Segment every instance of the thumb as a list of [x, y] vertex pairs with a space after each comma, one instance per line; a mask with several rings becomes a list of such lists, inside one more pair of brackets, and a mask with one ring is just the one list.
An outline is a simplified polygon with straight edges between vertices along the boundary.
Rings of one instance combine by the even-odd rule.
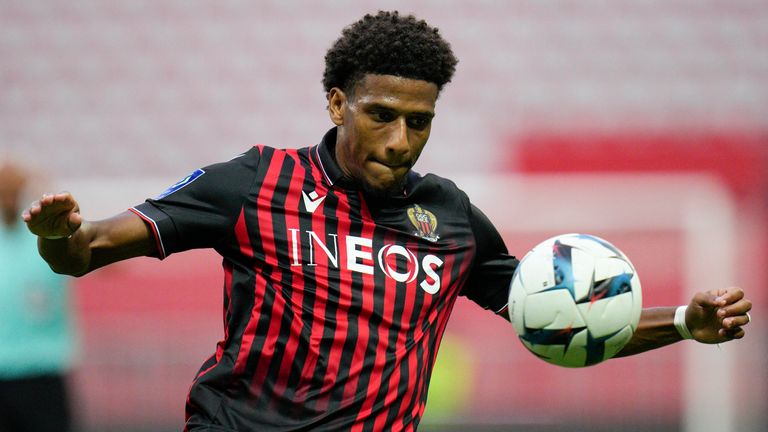
[[73, 212], [69, 214], [69, 216], [67, 222], [68, 227], [70, 228], [73, 233], [79, 229], [82, 224], [83, 220], [82, 215], [81, 217], [80, 213]]

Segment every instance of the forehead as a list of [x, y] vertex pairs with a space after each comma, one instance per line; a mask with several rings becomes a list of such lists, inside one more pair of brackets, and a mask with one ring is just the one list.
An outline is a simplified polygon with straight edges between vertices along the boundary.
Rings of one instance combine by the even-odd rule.
[[407, 111], [434, 111], [435, 104], [438, 96], [438, 89], [436, 84], [421, 80], [388, 75], [367, 74], [355, 84], [352, 103], [364, 105], [374, 104]]

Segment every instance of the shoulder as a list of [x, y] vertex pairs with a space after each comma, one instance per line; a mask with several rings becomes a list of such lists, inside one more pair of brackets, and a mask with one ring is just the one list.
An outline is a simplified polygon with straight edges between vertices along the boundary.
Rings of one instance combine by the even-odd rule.
[[463, 215], [467, 217], [473, 233], [479, 244], [484, 247], [488, 246], [496, 250], [502, 250], [507, 251], [496, 228], [487, 216], [478, 208], [473, 204], [467, 194], [453, 181], [435, 174], [428, 174], [421, 176], [417, 173], [413, 173], [418, 177], [414, 183], [418, 185], [422, 188], [422, 192], [432, 197], [436, 197], [447, 206], [455, 209]]
[[439, 197], [444, 201], [450, 202], [454, 205], [460, 205], [462, 209], [469, 212], [470, 208], [470, 201], [466, 193], [453, 181], [447, 178], [431, 173], [422, 175], [413, 171], [412, 178], [409, 182], [414, 185], [414, 192], [423, 192], [431, 195], [434, 194]]
[[435, 188], [447, 191], [460, 191], [457, 185], [451, 180], [433, 173], [427, 173], [423, 175], [415, 171], [411, 171], [409, 174], [408, 184], [415, 187], [428, 188]]
[[248, 167], [255, 168], [259, 163], [262, 158], [262, 154], [266, 146], [260, 145], [255, 145], [244, 152], [226, 161], [216, 163], [204, 168], [210, 170], [231, 168], [238, 167]]
[[220, 176], [242, 175], [247, 176], [253, 176], [261, 169], [275, 163], [282, 163], [288, 160], [298, 160], [309, 154], [309, 148], [295, 149], [280, 149], [265, 145], [254, 145], [253, 147], [227, 161], [212, 164], [202, 168], [200, 170]]
[[276, 163], [280, 164], [287, 163], [299, 163], [308, 164], [311, 158], [310, 154], [312, 147], [292, 148], [280, 148], [264, 145], [255, 145], [252, 149], [236, 157], [233, 161], [241, 159], [240, 163], [251, 166], [262, 165], [268, 166]]
[[161, 200], [172, 197], [176, 198], [181, 197], [204, 199], [211, 199], [224, 196], [232, 192], [239, 192], [243, 185], [248, 184], [256, 173], [262, 157], [263, 146], [253, 146], [244, 152], [228, 160], [207, 165], [197, 169], [170, 186], [154, 198], [153, 201]]

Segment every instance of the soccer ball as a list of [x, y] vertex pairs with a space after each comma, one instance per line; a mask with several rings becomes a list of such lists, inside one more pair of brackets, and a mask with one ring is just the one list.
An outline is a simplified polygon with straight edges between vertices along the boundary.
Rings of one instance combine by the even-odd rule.
[[624, 253], [608, 242], [598, 237], [582, 234], [566, 234], [551, 238], [534, 247], [519, 263], [510, 286], [509, 301], [510, 320], [520, 340], [533, 354], [550, 363], [566, 367], [580, 367], [594, 365], [612, 357], [622, 349], [630, 339], [637, 327], [642, 307], [641, 285], [634, 267]]

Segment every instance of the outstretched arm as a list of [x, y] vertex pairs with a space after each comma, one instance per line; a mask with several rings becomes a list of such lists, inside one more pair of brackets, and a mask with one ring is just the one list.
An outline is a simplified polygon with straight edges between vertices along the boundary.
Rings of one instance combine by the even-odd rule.
[[40, 253], [55, 272], [69, 275], [80, 276], [98, 268], [114, 262], [138, 256], [150, 256], [156, 253], [153, 238], [148, 226], [136, 215], [128, 210], [111, 218], [99, 221], [85, 221], [79, 213], [79, 205], [72, 195], [66, 192], [57, 194], [46, 194], [39, 200], [34, 202], [22, 215], [30, 231], [39, 237], [38, 245]]
[[[740, 288], [733, 287], [724, 289], [696, 293], [685, 311], [684, 321], [694, 340], [702, 343], [715, 344], [744, 337], [745, 333], [743, 326], [749, 323], [747, 312], [751, 310], [752, 305], [750, 301], [744, 297], [744, 291]], [[684, 339], [674, 324], [674, 319], [676, 308], [667, 308], [649, 308], [643, 310], [638, 328], [629, 342], [616, 356], [627, 356], [662, 347]]]

